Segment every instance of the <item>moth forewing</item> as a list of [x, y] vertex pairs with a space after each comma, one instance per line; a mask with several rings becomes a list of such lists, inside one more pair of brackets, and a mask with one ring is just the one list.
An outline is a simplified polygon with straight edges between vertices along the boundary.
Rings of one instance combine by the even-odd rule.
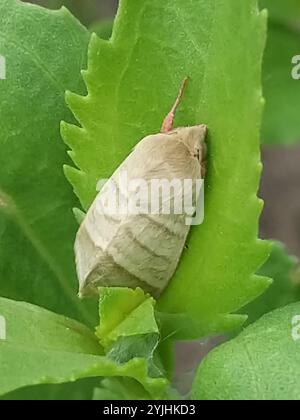
[[133, 151], [115, 172], [98, 194], [81, 225], [77, 234], [75, 244], [76, 263], [80, 286], [79, 295], [84, 296], [98, 294], [98, 286], [140, 287], [157, 298], [165, 288], [176, 270], [190, 227], [186, 222], [184, 205], [178, 212], [178, 203], [174, 204], [175, 198], [184, 201], [186, 192], [183, 187], [185, 181], [190, 179], [193, 191], [196, 182], [204, 172], [205, 142], [207, 127], [202, 125], [172, 129], [174, 114], [177, 107], [173, 107], [171, 112], [164, 121], [162, 133], [148, 136], [139, 142]]

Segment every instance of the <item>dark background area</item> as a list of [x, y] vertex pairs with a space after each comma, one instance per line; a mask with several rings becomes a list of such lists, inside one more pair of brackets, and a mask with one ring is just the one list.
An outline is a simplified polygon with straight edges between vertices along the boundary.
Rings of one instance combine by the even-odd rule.
[[281, 147], [263, 148], [263, 155], [264, 170], [262, 180], [261, 195], [265, 201], [265, 206], [261, 221], [261, 236], [265, 238], [273, 238], [281, 241], [286, 244], [290, 253], [300, 257], [300, 159], [300, 146], [294, 146], [286, 148]]

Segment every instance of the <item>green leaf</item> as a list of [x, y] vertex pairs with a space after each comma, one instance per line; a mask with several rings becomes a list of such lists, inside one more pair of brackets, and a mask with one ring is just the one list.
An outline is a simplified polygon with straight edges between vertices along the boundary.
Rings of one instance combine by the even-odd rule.
[[88, 70], [83, 73], [89, 94], [85, 97], [68, 92], [66, 99], [81, 127], [62, 123], [62, 137], [72, 150], [71, 156], [78, 169], [68, 166], [65, 172], [84, 208], [88, 209], [96, 194], [96, 183], [100, 179], [109, 177], [142, 137], [159, 131], [162, 120], [173, 102], [182, 79], [188, 74], [191, 78], [175, 125], [208, 124], [210, 134], [208, 139], [209, 153], [206, 187], [206, 215], [204, 225], [193, 228], [189, 240], [189, 249], [185, 251], [178, 269], [168, 288], [158, 302], [158, 310], [164, 315], [169, 312], [167, 334], [174, 334], [178, 338], [192, 338], [234, 328], [245, 320], [244, 316], [230, 314], [261, 294], [270, 283], [269, 279], [252, 275], [269, 255], [269, 244], [257, 240], [258, 222], [262, 204], [256, 197], [260, 174], [259, 128], [262, 114], [261, 77], [261, 64], [266, 32], [266, 13], [259, 13], [256, 0], [238, 2], [234, 0], [208, 2], [204, 0], [165, 0], [147, 0], [140, 2], [121, 0], [111, 40], [107, 43], [93, 34], [89, 49]]
[[293, 277], [299, 264], [297, 258], [289, 256], [285, 248], [281, 243], [275, 242], [273, 245], [273, 250], [269, 259], [265, 264], [260, 271], [261, 275], [270, 277], [275, 281], [265, 293], [253, 302], [252, 302], [244, 308], [240, 312], [248, 315], [248, 322], [252, 323], [258, 319], [263, 315], [276, 309], [298, 301], [300, 298], [300, 282], [296, 282]]
[[77, 322], [27, 303], [13, 301], [8, 299], [0, 298], [0, 314], [6, 321], [6, 334], [7, 338], [0, 342], [1, 347], [10, 346], [39, 349], [46, 349], [50, 351], [61, 351], [77, 353], [103, 354], [103, 349], [99, 344], [95, 336], [88, 328]]
[[0, 109], [1, 113], [0, 156], [0, 295], [37, 304], [86, 322], [95, 326], [97, 313], [95, 303], [82, 303], [76, 298], [77, 283], [74, 265], [73, 244], [77, 226], [70, 209], [78, 203], [65, 179], [61, 168], [66, 159], [65, 150], [60, 138], [59, 127], [60, 119], [71, 118], [70, 112], [65, 108], [64, 95], [65, 89], [74, 89], [83, 92], [83, 84], [79, 72], [85, 64], [87, 46], [90, 35], [66, 9], [52, 11], [15, 0], [2, 0], [0, 6], [0, 54], [6, 57], [7, 75], [6, 80], [0, 80]]
[[192, 398], [204, 400], [300, 400], [300, 303], [296, 303], [266, 315], [254, 324], [246, 329], [240, 336], [218, 348], [209, 355], [200, 366], [193, 387]]
[[137, 357], [147, 360], [149, 375], [153, 377], [165, 376], [158, 349], [160, 337], [160, 332], [156, 320], [154, 310], [155, 300], [138, 288], [134, 290], [127, 288], [105, 287], [99, 288], [100, 300], [99, 310], [100, 314], [100, 324], [96, 331], [96, 335], [99, 337], [101, 345], [105, 348], [107, 357], [119, 363], [124, 363]]
[[79, 323], [54, 314], [40, 308], [27, 304], [11, 301], [4, 299], [0, 299], [0, 312], [3, 326], [3, 318], [6, 322], [6, 334], [1, 329], [0, 350], [0, 394], [4, 394], [25, 386], [41, 384], [58, 384], [75, 381], [82, 378], [109, 376], [129, 377], [140, 383], [152, 398], [160, 398], [164, 395], [168, 382], [163, 378], [152, 378], [148, 376], [146, 361], [142, 358], [135, 358], [124, 364], [118, 363], [102, 355], [103, 351], [92, 332]]
[[49, 385], [41, 385], [31, 386], [16, 390], [4, 395], [0, 400], [27, 401], [27, 400], [34, 401], [40, 401], [73, 400], [77, 401], [80, 400], [92, 400], [95, 390], [99, 385], [99, 378], [90, 378], [86, 379], [82, 379], [72, 383]]
[[154, 299], [147, 295], [139, 288], [134, 290], [126, 288], [114, 288], [104, 287], [99, 289], [100, 299], [99, 307], [100, 317], [100, 323], [96, 333], [100, 341], [104, 348], [108, 348], [120, 338], [130, 336], [152, 334], [158, 334], [158, 328], [154, 313]]

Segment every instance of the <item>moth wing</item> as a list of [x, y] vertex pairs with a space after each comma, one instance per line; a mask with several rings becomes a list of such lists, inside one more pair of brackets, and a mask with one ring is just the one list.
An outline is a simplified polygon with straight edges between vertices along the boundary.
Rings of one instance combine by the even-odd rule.
[[[146, 181], [156, 179], [191, 176], [190, 157], [183, 146], [166, 135], [159, 134], [146, 137], [141, 141], [133, 151], [114, 173], [111, 178], [103, 187], [90, 208], [77, 234], [75, 246], [77, 270], [82, 294], [89, 290], [95, 292], [95, 286], [105, 285], [134, 287], [139, 286], [155, 295], [159, 294], [166, 286], [177, 266], [189, 229], [185, 224], [183, 215], [157, 215], [123, 214], [119, 211], [103, 211], [103, 201], [114, 202], [111, 183], [115, 185], [117, 195], [127, 199], [129, 194], [128, 185], [123, 185], [125, 175], [128, 182], [138, 179]], [[181, 158], [178, 161], [178, 152]]]

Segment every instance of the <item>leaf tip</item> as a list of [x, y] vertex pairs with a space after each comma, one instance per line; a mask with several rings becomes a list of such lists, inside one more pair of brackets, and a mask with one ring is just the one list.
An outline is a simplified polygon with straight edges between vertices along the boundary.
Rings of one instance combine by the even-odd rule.
[[260, 13], [261, 16], [263, 20], [268, 20], [269, 16], [269, 12], [267, 8], [265, 8], [261, 10]]
[[80, 209], [76, 207], [75, 206], [72, 210], [76, 221], [77, 221], [78, 225], [80, 226], [86, 215], [86, 213]]
[[60, 124], [60, 132], [63, 139], [65, 142], [65, 137], [67, 136], [69, 124], [65, 121], [61, 121]]
[[257, 275], [253, 275], [251, 279], [252, 287], [255, 294], [252, 298], [251, 300], [254, 300], [261, 295], [272, 285], [273, 281], [274, 280], [270, 278], [265, 276]]
[[242, 314], [222, 314], [224, 315], [219, 315], [214, 322], [211, 328], [217, 334], [230, 332], [236, 330], [240, 328], [244, 325], [248, 318], [248, 315]]
[[89, 49], [90, 52], [94, 50], [95, 47], [96, 49], [101, 41], [101, 38], [98, 36], [96, 32], [92, 32], [90, 40]]

